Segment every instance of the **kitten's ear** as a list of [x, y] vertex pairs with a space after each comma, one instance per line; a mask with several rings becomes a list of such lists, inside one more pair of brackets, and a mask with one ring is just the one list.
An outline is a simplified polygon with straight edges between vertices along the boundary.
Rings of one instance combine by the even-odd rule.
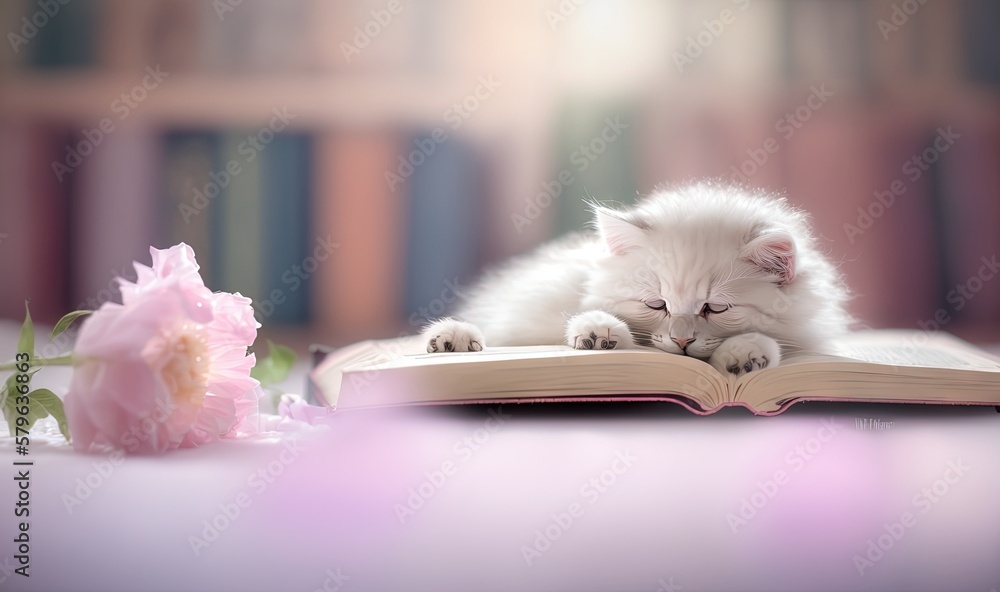
[[649, 228], [649, 224], [637, 215], [625, 212], [621, 212], [594, 205], [595, 224], [600, 235], [608, 247], [611, 253], [615, 255], [622, 255], [631, 251], [641, 248], [643, 231]]
[[776, 276], [778, 285], [785, 285], [793, 281], [796, 273], [796, 251], [794, 241], [790, 233], [781, 229], [758, 232], [744, 247], [742, 253], [743, 258], [757, 265], [770, 274]]

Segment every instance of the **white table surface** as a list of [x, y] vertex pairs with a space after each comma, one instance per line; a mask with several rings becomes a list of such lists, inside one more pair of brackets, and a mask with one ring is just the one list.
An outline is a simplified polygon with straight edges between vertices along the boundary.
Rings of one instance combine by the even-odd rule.
[[[1000, 588], [1000, 414], [989, 408], [804, 403], [775, 418], [755, 417], [738, 408], [702, 418], [671, 404], [604, 404], [504, 406], [504, 425], [495, 425], [487, 407], [404, 409], [342, 413], [324, 427], [286, 422], [279, 432], [151, 457], [129, 457], [108, 471], [107, 456], [74, 454], [47, 420], [35, 432], [32, 449], [30, 579], [13, 574], [16, 487], [12, 441], [2, 438], [0, 504], [0, 590], [335, 590], [462, 590], [965, 590], [985, 592]], [[887, 531], [886, 523], [900, 538], [860, 575], [854, 558]], [[224, 528], [196, 555], [191, 540], [213, 521]], [[743, 499], [761, 506], [735, 533], [728, 515], [739, 515]], [[525, 553], [547, 529], [554, 540], [528, 564]], [[68, 375], [58, 370], [39, 377], [62, 394]], [[858, 430], [857, 417], [893, 422], [887, 430]], [[9, 333], [0, 336], [0, 358], [13, 355]], [[421, 507], [399, 519], [414, 489]], [[891, 527], [911, 512], [910, 527]], [[601, 492], [587, 482], [603, 477]], [[836, 434], [821, 430], [832, 420]], [[948, 472], [950, 462], [967, 468]]]

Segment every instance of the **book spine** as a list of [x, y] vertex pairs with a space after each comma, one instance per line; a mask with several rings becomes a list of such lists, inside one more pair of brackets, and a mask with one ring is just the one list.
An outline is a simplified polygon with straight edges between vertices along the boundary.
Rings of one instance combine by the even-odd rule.
[[30, 41], [25, 34], [30, 31], [24, 20], [30, 13], [28, 0], [9, 0], [0, 4], [0, 29], [5, 33], [4, 37], [8, 44], [4, 51], [0, 51], [0, 72], [8, 72], [15, 71], [23, 66], [28, 61], [30, 50]]
[[865, 83], [869, 78], [870, 73], [867, 68], [868, 38], [865, 34], [870, 27], [863, 3], [853, 2], [829, 2], [825, 0], [800, 0], [787, 3], [788, 31], [790, 45], [788, 54], [790, 75], [798, 80], [836, 80], [841, 86], [848, 84], [855, 86]]
[[951, 251], [942, 253], [942, 268], [948, 272], [942, 282], [939, 306], [951, 320], [982, 329], [1000, 326], [1000, 281], [996, 280], [996, 261], [1000, 256], [1000, 171], [996, 164], [1000, 161], [1000, 122], [987, 116], [964, 118], [956, 114], [954, 126], [941, 126], [931, 140], [937, 140], [937, 146], [947, 148], [940, 155], [940, 162], [930, 170], [933, 174], [936, 202], [942, 214], [942, 232]]
[[5, 289], [0, 290], [0, 316], [20, 320], [24, 318], [25, 300], [30, 300], [32, 317], [41, 322], [54, 322], [70, 308], [69, 288], [71, 284], [70, 255], [70, 201], [75, 180], [71, 174], [57, 179], [51, 164], [62, 159], [67, 145], [75, 139], [73, 135], [60, 128], [50, 128], [9, 120], [0, 124], [0, 193], [3, 197], [3, 216], [0, 220], [0, 275]]
[[[100, 33], [95, 41], [95, 51], [97, 60], [103, 68], [125, 72], [140, 71], [149, 65], [164, 67], [169, 72], [174, 72], [173, 64], [164, 63], [159, 56], [152, 54], [153, 44], [160, 42], [165, 29], [175, 25], [170, 17], [156, 22], [157, 17], [165, 16], [156, 12], [163, 7], [160, 3], [153, 1], [136, 2], [132, 0], [101, 0], [100, 13], [101, 20]], [[169, 4], [180, 5], [184, 2], [173, 1]]]
[[95, 65], [98, 55], [97, 33], [100, 25], [100, 2], [57, 2], [46, 11], [37, 2], [28, 7], [30, 14], [29, 18], [36, 27], [37, 33], [27, 46], [30, 50], [29, 64], [32, 68], [43, 69], [81, 68]]
[[239, 149], [247, 142], [248, 132], [232, 132], [223, 135], [219, 143], [218, 169], [212, 173], [221, 189], [216, 206], [217, 215], [212, 218], [213, 289], [239, 293], [252, 299], [255, 305], [261, 301], [262, 276], [261, 272], [262, 244], [262, 196], [260, 178], [260, 152], [252, 159]]
[[309, 319], [308, 288], [304, 286], [322, 263], [317, 257], [308, 255], [312, 250], [309, 233], [310, 157], [310, 137], [299, 134], [278, 134], [261, 154], [261, 173], [264, 252], [262, 262], [262, 281], [261, 300], [257, 309], [260, 317], [283, 323], [306, 323]]
[[76, 172], [78, 192], [73, 207], [73, 244], [71, 266], [74, 271], [74, 283], [72, 287], [72, 301], [91, 309], [108, 300], [120, 301], [117, 276], [133, 281], [137, 278], [132, 261], [148, 262], [149, 258], [150, 238], [156, 234], [159, 198], [155, 186], [160, 159], [156, 133], [146, 126], [125, 126], [108, 134]]
[[[788, 194], [793, 204], [800, 204], [811, 214], [815, 235], [823, 237], [829, 258], [838, 263], [838, 270], [848, 278], [852, 293], [865, 295], [850, 302], [851, 311], [858, 319], [875, 321], [880, 326], [913, 326], [918, 319], [924, 319], [936, 309], [937, 275], [936, 239], [933, 229], [926, 174], [914, 178], [904, 170], [906, 162], [926, 148], [926, 140], [920, 132], [921, 120], [915, 113], [859, 112], [840, 110], [827, 112], [800, 128], [783, 149]], [[905, 284], [897, 281], [895, 277], [907, 277]], [[885, 274], [887, 269], [895, 270], [896, 276]]]
[[592, 214], [584, 199], [591, 198], [625, 204], [634, 203], [637, 193], [634, 124], [631, 107], [627, 105], [599, 105], [586, 101], [572, 101], [560, 110], [557, 140], [560, 159], [559, 170], [569, 171], [573, 181], [558, 201], [555, 229], [557, 235], [577, 231], [592, 222]]
[[344, 131], [325, 134], [316, 139], [314, 159], [316, 177], [312, 234], [316, 244], [337, 245], [330, 252], [330, 260], [320, 266], [312, 283], [316, 318], [322, 331], [338, 342], [391, 333], [399, 328], [402, 306], [405, 220], [408, 186], [405, 182], [391, 190], [385, 172], [395, 170], [403, 140], [396, 133], [375, 131]]
[[997, 58], [1000, 53], [1000, 41], [996, 33], [995, 24], [1000, 17], [1000, 3], [979, 0], [960, 3], [964, 25], [962, 34], [965, 60], [964, 69], [973, 81], [986, 85], [1000, 85], [1000, 62]]
[[202, 276], [210, 287], [214, 287], [214, 255], [212, 235], [213, 221], [222, 189], [212, 176], [218, 168], [218, 137], [208, 132], [178, 131], [167, 133], [162, 140], [162, 156], [163, 195], [160, 201], [162, 227], [153, 235], [167, 246], [184, 242], [193, 248], [198, 259]]
[[[474, 151], [456, 136], [437, 146], [435, 152], [420, 165], [414, 166], [410, 181], [406, 246], [404, 316], [416, 330], [424, 321], [447, 314], [461, 286], [468, 282], [478, 266], [481, 200], [479, 166]], [[426, 145], [435, 141], [428, 133], [416, 136], [414, 145]]]

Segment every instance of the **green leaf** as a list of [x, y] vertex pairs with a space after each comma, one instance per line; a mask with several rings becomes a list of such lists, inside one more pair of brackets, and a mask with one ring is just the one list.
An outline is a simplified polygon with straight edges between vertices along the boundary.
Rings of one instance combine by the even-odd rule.
[[91, 314], [92, 311], [88, 310], [78, 310], [67, 314], [58, 321], [54, 327], [50, 336], [50, 341], [61, 334], [78, 318], [85, 315]]
[[274, 343], [268, 339], [268, 355], [263, 358], [258, 358], [256, 363], [250, 374], [263, 385], [269, 385], [278, 383], [285, 379], [295, 362], [296, 354], [288, 347]]
[[36, 389], [29, 394], [31, 404], [39, 403], [45, 411], [46, 415], [50, 415], [56, 419], [61, 433], [69, 442], [70, 436], [62, 400], [49, 389]]
[[13, 427], [14, 411], [12, 408], [13, 400], [9, 399], [7, 395], [7, 387], [6, 383], [0, 389], [0, 409], [10, 430], [10, 435], [14, 436], [14, 425]]
[[28, 302], [25, 300], [25, 306], [26, 316], [21, 331], [18, 343], [18, 353], [28, 353], [34, 359], [34, 335], [33, 324], [28, 307]]
[[[2, 402], [2, 410], [10, 431], [10, 435], [14, 437], [17, 425], [15, 424], [18, 414], [16, 408], [19, 406], [16, 404], [18, 393], [16, 386], [19, 384], [29, 384], [32, 376], [37, 373], [40, 368], [33, 368], [28, 371], [29, 383], [19, 383], [15, 380], [19, 373], [16, 372], [6, 379], [3, 389], [4, 393], [4, 398]], [[41, 404], [29, 399], [29, 413], [27, 414], [28, 422], [27, 430], [31, 427], [37, 419], [45, 417], [49, 414]]]

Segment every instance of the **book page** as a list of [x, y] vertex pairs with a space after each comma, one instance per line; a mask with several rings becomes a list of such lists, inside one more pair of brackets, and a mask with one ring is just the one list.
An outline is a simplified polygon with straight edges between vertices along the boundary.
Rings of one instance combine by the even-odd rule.
[[426, 353], [420, 340], [407, 339], [363, 342], [332, 355], [311, 374], [327, 404], [341, 409], [435, 402], [467, 402], [515, 399], [568, 400], [592, 397], [627, 400], [653, 398], [681, 401], [690, 408], [704, 410], [714, 409], [728, 398], [728, 386], [724, 378], [705, 362], [648, 348], [621, 350], [578, 350], [562, 345], [541, 346], [491, 347], [479, 352]]
[[885, 365], [970, 370], [1000, 371], [1000, 362], [985, 354], [950, 336], [930, 335], [918, 332], [882, 332], [878, 334], [860, 333], [835, 344], [835, 353], [840, 356], [865, 362]]
[[959, 357], [948, 351], [938, 349], [924, 348], [913, 351], [898, 347], [886, 346], [855, 346], [843, 348], [840, 353], [846, 357], [876, 364], [937, 368], [1000, 370], [1000, 365], [969, 357]]

